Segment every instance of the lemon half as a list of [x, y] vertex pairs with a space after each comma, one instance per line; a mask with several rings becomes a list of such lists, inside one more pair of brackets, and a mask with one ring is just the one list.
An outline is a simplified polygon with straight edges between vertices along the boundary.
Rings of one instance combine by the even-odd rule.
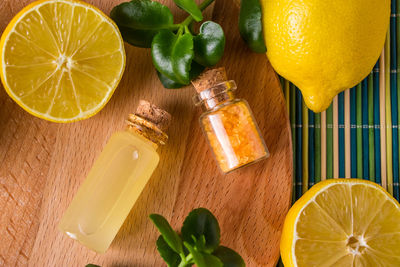
[[28, 112], [38, 117], [55, 122], [69, 122], [87, 118], [97, 113], [107, 102], [111, 97], [121, 78], [125, 65], [125, 53], [122, 38], [116, 25], [104, 14], [96, 8], [84, 2], [67, 0], [46, 0], [32, 3], [19, 12], [12, 20], [4, 31], [0, 41], [1, 70], [0, 75], [6, 91], [14, 101]]
[[317, 266], [322, 267], [326, 266], [357, 267], [400, 266], [400, 204], [380, 186], [372, 182], [356, 179], [332, 179], [317, 184], [299, 199], [290, 210], [285, 220], [281, 243], [281, 254], [283, 262], [286, 267], [292, 266], [307, 267]]

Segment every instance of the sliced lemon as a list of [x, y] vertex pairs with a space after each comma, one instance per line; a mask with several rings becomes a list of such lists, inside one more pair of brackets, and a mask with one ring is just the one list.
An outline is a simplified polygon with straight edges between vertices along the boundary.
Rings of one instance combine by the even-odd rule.
[[125, 55], [122, 37], [116, 25], [104, 14], [96, 8], [84, 2], [67, 0], [46, 0], [35, 2], [22, 9], [12, 20], [4, 31], [0, 41], [1, 70], [0, 75], [6, 91], [14, 101], [31, 114], [44, 119], [56, 122], [69, 122], [87, 118], [97, 113], [107, 102], [111, 97], [121, 78], [125, 65]]
[[309, 267], [315, 266], [322, 267], [326, 266], [357, 267], [400, 266], [400, 204], [377, 184], [367, 181], [356, 179], [333, 179], [319, 183], [312, 188], [297, 201], [290, 210], [285, 220], [281, 243], [281, 254], [283, 262], [286, 267], [290, 266]]

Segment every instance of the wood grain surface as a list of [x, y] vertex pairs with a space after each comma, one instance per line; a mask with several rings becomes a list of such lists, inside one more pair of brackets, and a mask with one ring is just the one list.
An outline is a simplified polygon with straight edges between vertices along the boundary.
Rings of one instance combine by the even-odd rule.
[[[194, 208], [205, 207], [211, 210], [219, 220], [222, 233], [222, 244], [233, 248], [241, 254], [248, 266], [274, 266], [279, 256], [279, 241], [284, 218], [290, 205], [292, 182], [292, 156], [289, 120], [279, 82], [265, 55], [257, 55], [248, 50], [238, 35], [238, 7], [230, 0], [217, 0], [212, 17], [223, 26], [226, 34], [226, 51], [220, 66], [225, 66], [229, 77], [238, 83], [237, 97], [246, 98], [253, 110], [271, 154], [270, 158], [225, 176], [220, 173], [198, 124], [199, 111], [192, 103], [193, 87], [180, 90], [167, 90], [162, 88], [152, 65], [149, 50], [132, 47], [126, 43], [127, 64], [124, 76], [109, 104], [98, 114], [90, 119], [70, 124], [55, 124], [31, 116], [16, 105], [6, 94], [4, 90], [0, 91], [0, 266], [83, 266], [89, 262], [105, 266], [165, 266], [155, 248], [155, 242], [158, 234], [148, 218], [148, 214], [156, 212], [165, 215], [176, 229], [180, 227], [187, 213]], [[167, 145], [159, 149], [161, 162], [127, 219], [107, 253], [100, 255], [87, 249], [58, 231], [57, 224], [72, 198], [112, 133], [124, 127], [124, 118], [135, 109], [139, 99], [146, 99], [170, 111], [174, 119], [169, 133], [170, 139]], [[0, 29], [1, 33], [13, 16], [30, 1], [1, 0], [0, 5]], [[122, 1], [100, 0], [90, 1], [108, 14], [113, 6]], [[184, 13], [173, 6], [172, 0], [164, 1], [182, 20]]]

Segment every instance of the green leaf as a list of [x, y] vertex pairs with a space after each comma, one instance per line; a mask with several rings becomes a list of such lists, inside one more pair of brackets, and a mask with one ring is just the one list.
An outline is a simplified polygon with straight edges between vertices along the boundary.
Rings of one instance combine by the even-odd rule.
[[[170, 89], [175, 89], [184, 87], [186, 85], [178, 83], [170, 79], [161, 73], [157, 71], [157, 76], [158, 74], [159, 79], [165, 88]], [[190, 76], [190, 80], [192, 80], [198, 77], [205, 68], [205, 67], [199, 64], [194, 61], [192, 61], [192, 64], [189, 76]]]
[[184, 245], [188, 250], [190, 254], [192, 254], [193, 259], [196, 264], [198, 267], [202, 267], [205, 266], [205, 262], [203, 254], [199, 252], [192, 246], [187, 242], [184, 241]]
[[173, 16], [169, 8], [155, 1], [145, 0], [133, 0], [130, 2], [126, 2], [116, 6], [112, 10], [110, 16], [115, 21], [121, 32], [123, 39], [127, 42], [135, 46], [150, 48], [153, 37], [162, 29], [170, 29], [173, 25]]
[[194, 0], [174, 0], [175, 4], [182, 9], [189, 13], [193, 18], [195, 20], [198, 22], [202, 20], [203, 20], [202, 12], [201, 11], [197, 5]]
[[224, 266], [222, 261], [217, 257], [210, 254], [205, 254], [203, 253], [204, 258], [206, 265], [204, 266], [209, 267], [222, 267]]
[[191, 68], [189, 76], [190, 76], [190, 80], [192, 80], [196, 78], [204, 71], [205, 67], [199, 64], [194, 61], [192, 61]]
[[239, 17], [239, 31], [241, 36], [250, 48], [252, 50], [257, 53], [266, 53], [267, 49], [264, 42], [263, 35], [262, 20], [262, 16], [261, 5], [259, 0], [241, 0], [241, 5]]
[[185, 241], [193, 246], [196, 244], [192, 237], [193, 235], [196, 239], [196, 240], [200, 239], [203, 234], [206, 242], [205, 245], [205, 249], [210, 252], [214, 250], [218, 247], [220, 238], [220, 230], [218, 222], [212, 213], [208, 210], [204, 208], [200, 208], [194, 210], [189, 213], [184, 222], [181, 231], [184, 242]]
[[138, 30], [122, 26], [118, 26], [121, 33], [121, 35], [124, 41], [134, 46], [143, 48], [147, 48], [151, 47], [151, 44], [152, 40], [157, 32], [155, 31]]
[[187, 86], [186, 85], [176, 82], [170, 79], [158, 71], [157, 70], [157, 74], [160, 81], [164, 87], [164, 88], [169, 89], [174, 89], [183, 88], [181, 87]]
[[84, 267], [101, 267], [101, 266], [93, 264], [88, 264]]
[[161, 256], [168, 265], [170, 267], [176, 267], [180, 265], [181, 259], [180, 255], [173, 250], [171, 248], [166, 242], [162, 235], [160, 235], [156, 242], [157, 248], [158, 251]]
[[189, 251], [192, 255], [194, 261], [197, 267], [223, 267], [223, 264], [219, 258], [210, 254], [200, 252], [197, 250], [187, 242], [184, 242], [184, 245]]
[[229, 248], [223, 246], [219, 246], [213, 253], [213, 255], [219, 258], [223, 264], [224, 267], [245, 267], [245, 265], [244, 261], [240, 255], [233, 250]]
[[178, 83], [187, 85], [190, 81], [190, 70], [193, 57], [193, 37], [190, 33], [180, 34], [175, 34], [169, 30], [161, 30], [154, 38], [152, 44], [152, 53], [153, 63], [157, 70], [168, 78]]
[[[195, 246], [198, 251], [206, 251], [206, 247], [205, 246], [206, 243], [205, 236], [203, 235], [198, 239], [195, 238]], [[193, 235], [192, 237], [194, 237]]]
[[225, 44], [225, 36], [223, 30], [220, 25], [214, 22], [210, 21], [205, 21], [201, 26], [199, 35], [194, 37], [194, 53], [195, 55], [194, 60], [200, 64], [204, 66], [212, 66], [218, 63], [218, 62], [222, 57], [224, 52]]
[[172, 250], [179, 254], [179, 253], [183, 253], [182, 242], [181, 238], [178, 235], [172, 228], [166, 219], [162, 216], [158, 214], [151, 214], [149, 217], [153, 222], [160, 232], [164, 239], [166, 243], [170, 246]]

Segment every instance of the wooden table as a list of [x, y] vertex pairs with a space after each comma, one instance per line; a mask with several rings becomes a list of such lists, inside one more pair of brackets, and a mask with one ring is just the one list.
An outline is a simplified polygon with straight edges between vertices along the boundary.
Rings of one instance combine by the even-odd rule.
[[[245, 46], [238, 33], [238, 6], [229, 0], [217, 0], [212, 17], [223, 26], [227, 38], [225, 55], [219, 66], [225, 66], [230, 79], [234, 79], [238, 85], [237, 95], [249, 101], [271, 153], [269, 159], [224, 176], [219, 171], [199, 127], [198, 118], [201, 112], [192, 103], [193, 88], [189, 87], [181, 90], [167, 90], [162, 88], [151, 62], [150, 51], [126, 45], [127, 61], [126, 71], [119, 87], [108, 105], [97, 115], [87, 120], [70, 124], [55, 124], [31, 116], [16, 105], [6, 94], [4, 90], [0, 90], [0, 266], [83, 266], [87, 263], [94, 263], [104, 266], [165, 266], [154, 247], [158, 234], [147, 215], [154, 212], [164, 214], [176, 228], [180, 227], [187, 213], [194, 208], [205, 207], [211, 210], [219, 220], [222, 233], [222, 244], [233, 248], [242, 255], [248, 266], [274, 266], [279, 256], [279, 241], [284, 218], [290, 204], [292, 181], [292, 153], [289, 121], [284, 99], [278, 80], [265, 55], [254, 54]], [[146, 99], [170, 111], [174, 119], [169, 135], [168, 145], [159, 149], [161, 161], [156, 171], [106, 254], [101, 255], [94, 253], [57, 231], [57, 223], [111, 134], [124, 126], [124, 118], [135, 109], [139, 99]], [[13, 16], [30, 1], [2, 0], [0, 4], [0, 31], [2, 31]], [[113, 6], [122, 1], [92, 0], [91, 3], [99, 7], [108, 15]], [[176, 8], [170, 0], [165, 1], [178, 16], [183, 20], [184, 13]]]

